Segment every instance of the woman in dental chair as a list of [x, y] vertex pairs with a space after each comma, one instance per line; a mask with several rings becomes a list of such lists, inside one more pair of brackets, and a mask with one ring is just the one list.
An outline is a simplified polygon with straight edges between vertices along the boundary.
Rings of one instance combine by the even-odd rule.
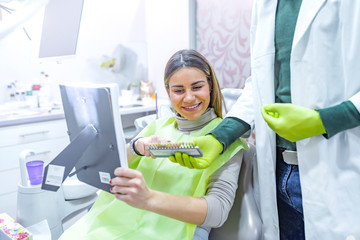
[[111, 194], [107, 192], [101, 192], [93, 207], [87, 214], [64, 233], [59, 239], [117, 239], [136, 240], [143, 239], [150, 240], [155, 239], [178, 240], [191, 239], [208, 239], [209, 229], [221, 226], [225, 221], [234, 201], [238, 177], [242, 159], [242, 149], [248, 149], [245, 140], [239, 139], [235, 142], [221, 155], [220, 159], [205, 169], [189, 169], [171, 161], [167, 158], [153, 158], [146, 147], [148, 143], [182, 142], [188, 142], [194, 137], [204, 135], [217, 126], [222, 120], [222, 97], [217, 79], [213, 70], [208, 61], [200, 54], [193, 50], [182, 50], [175, 53], [168, 62], [165, 69], [164, 83], [175, 113], [175, 117], [161, 118], [152, 122], [135, 138], [128, 144], [128, 155], [129, 168], [115, 168], [116, 177], [111, 180]]

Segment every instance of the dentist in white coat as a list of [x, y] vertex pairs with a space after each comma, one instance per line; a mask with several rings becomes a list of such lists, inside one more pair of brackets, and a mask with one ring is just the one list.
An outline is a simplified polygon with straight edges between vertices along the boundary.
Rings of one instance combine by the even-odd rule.
[[[204, 137], [194, 139], [195, 143], [200, 146], [204, 153], [202, 158], [190, 158], [191, 165], [201, 168], [207, 167], [235, 139], [256, 127], [257, 170], [258, 204], [263, 224], [263, 239], [307, 239], [311, 240], [326, 239], [360, 239], [360, 71], [360, 1], [356, 0], [254, 0], [251, 30], [251, 59], [252, 75], [247, 81], [242, 95], [219, 126]], [[282, 196], [288, 196], [287, 203]]]

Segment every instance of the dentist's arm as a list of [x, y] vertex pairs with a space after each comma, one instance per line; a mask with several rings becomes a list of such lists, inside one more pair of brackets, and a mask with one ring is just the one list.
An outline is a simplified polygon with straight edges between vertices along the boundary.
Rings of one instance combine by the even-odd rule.
[[205, 199], [201, 197], [194, 197], [175, 195], [152, 190], [148, 188], [141, 173], [141, 172], [128, 168], [117, 168], [114, 173], [115, 173], [116, 177], [112, 179], [111, 184], [113, 186], [111, 190], [113, 192], [117, 199], [121, 200], [132, 206], [160, 214], [185, 222], [197, 225], [201, 225], [205, 221], [207, 210], [207, 203]]
[[321, 109], [318, 110], [321, 119], [327, 132], [325, 136], [326, 138], [330, 138], [338, 133], [343, 131], [349, 129], [360, 126], [360, 92], [359, 92], [347, 101], [341, 103], [332, 107]]
[[360, 115], [354, 104], [350, 101], [346, 101], [332, 107], [315, 110], [310, 109], [292, 104], [284, 103], [280, 103], [270, 104], [262, 107], [261, 112], [264, 119], [272, 130], [276, 132], [280, 136], [290, 141], [294, 142], [314, 136], [323, 134], [327, 139], [342, 131], [360, 126]]

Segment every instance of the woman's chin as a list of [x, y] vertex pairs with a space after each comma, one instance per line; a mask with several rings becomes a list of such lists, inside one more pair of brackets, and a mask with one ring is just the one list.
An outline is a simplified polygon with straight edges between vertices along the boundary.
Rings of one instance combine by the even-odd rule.
[[199, 113], [198, 111], [194, 112], [189, 113], [191, 112], [189, 112], [184, 114], [183, 112], [181, 115], [182, 116], [188, 120], [194, 120], [198, 119], [201, 115], [203, 113]]

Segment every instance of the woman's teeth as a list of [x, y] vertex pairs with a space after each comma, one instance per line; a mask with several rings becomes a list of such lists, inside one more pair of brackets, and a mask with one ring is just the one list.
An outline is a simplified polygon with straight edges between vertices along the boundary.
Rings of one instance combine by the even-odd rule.
[[183, 107], [186, 109], [193, 109], [199, 106], [200, 104], [201, 103], [198, 104], [191, 107]]

